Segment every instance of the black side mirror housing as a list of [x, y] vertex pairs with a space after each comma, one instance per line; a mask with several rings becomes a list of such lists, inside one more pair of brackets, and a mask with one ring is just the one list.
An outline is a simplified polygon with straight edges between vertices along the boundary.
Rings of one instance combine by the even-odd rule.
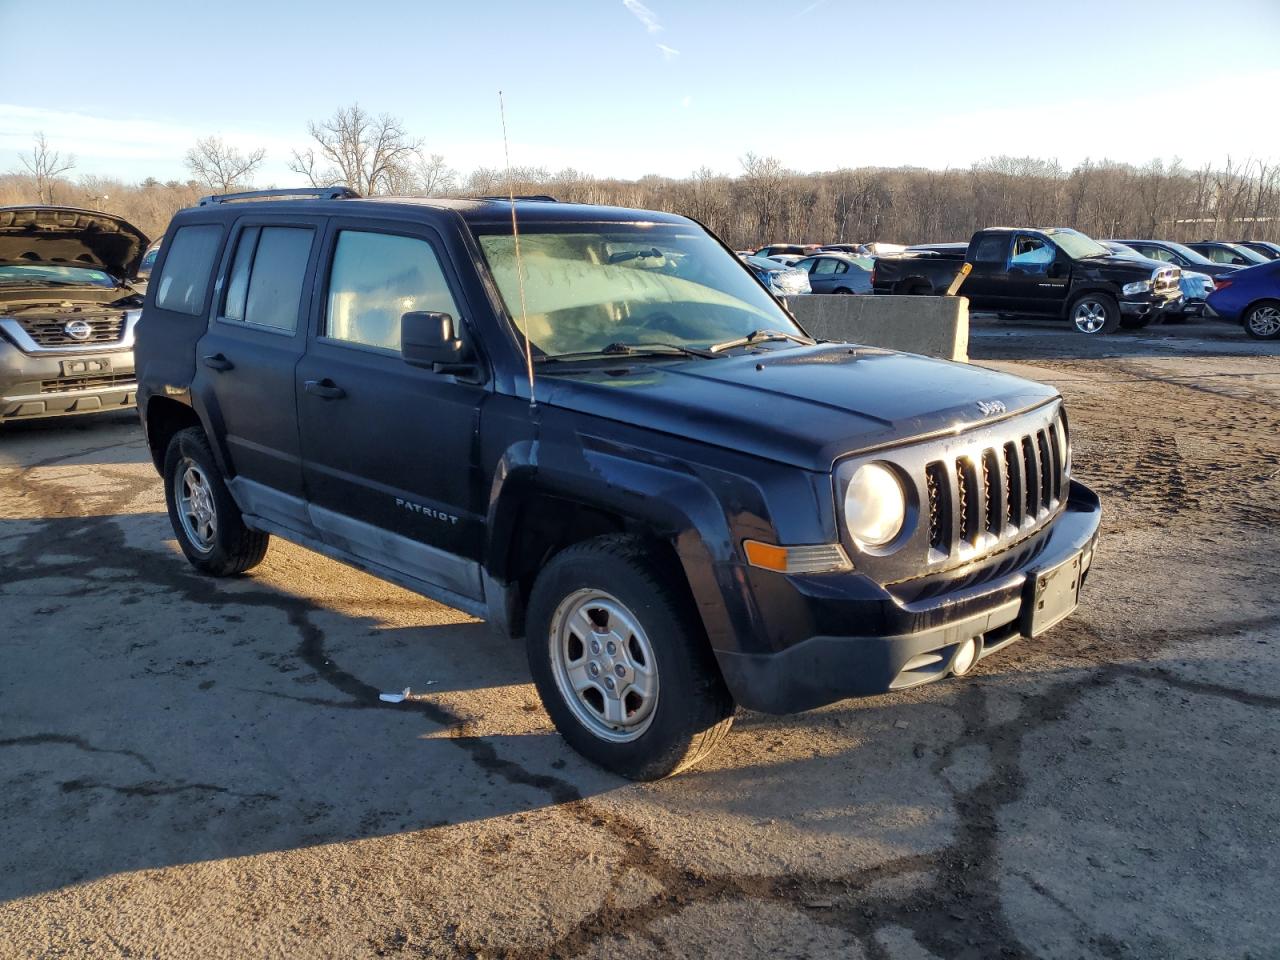
[[454, 321], [450, 314], [424, 311], [403, 313], [401, 320], [401, 352], [404, 363], [441, 373], [460, 374], [474, 373], [475, 367], [470, 353], [463, 341], [456, 336]]

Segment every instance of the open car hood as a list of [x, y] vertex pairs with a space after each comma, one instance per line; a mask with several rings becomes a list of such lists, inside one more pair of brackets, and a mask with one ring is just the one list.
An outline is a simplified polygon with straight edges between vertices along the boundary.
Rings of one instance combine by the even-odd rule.
[[0, 262], [92, 267], [103, 270], [123, 281], [132, 278], [149, 243], [148, 239], [137, 227], [114, 215], [75, 208], [41, 205], [0, 207]]

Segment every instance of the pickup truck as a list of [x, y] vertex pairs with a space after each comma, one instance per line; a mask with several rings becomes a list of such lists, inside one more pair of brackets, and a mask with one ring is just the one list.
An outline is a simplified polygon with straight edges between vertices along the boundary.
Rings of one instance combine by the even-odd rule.
[[1180, 269], [1172, 266], [1150, 265], [1114, 255], [1099, 243], [1074, 229], [989, 228], [976, 233], [967, 244], [942, 244], [914, 247], [897, 256], [878, 257], [873, 275], [873, 291], [878, 294], [942, 294], [952, 285], [966, 262], [972, 269], [957, 291], [968, 298], [972, 309], [1004, 314], [1053, 316], [1069, 320], [1077, 331], [1087, 334], [1109, 334], [1121, 326], [1141, 327], [1181, 306]]
[[[783, 714], [968, 674], [978, 661], [1051, 629], [1076, 607], [1090, 569], [1102, 510], [1097, 496], [1072, 476], [1068, 421], [1057, 390], [997, 371], [810, 337], [734, 254], [693, 220], [665, 213], [533, 200], [360, 198], [342, 187], [215, 196], [175, 216], [160, 248], [138, 328], [139, 408], [176, 539], [193, 568], [208, 576], [238, 576], [264, 559], [270, 538], [288, 540], [481, 618], [526, 647], [531, 676], [555, 726], [582, 755], [625, 777], [654, 780], [693, 764], [725, 737], [736, 706]], [[347, 622], [347, 657], [372, 647], [361, 621]]]

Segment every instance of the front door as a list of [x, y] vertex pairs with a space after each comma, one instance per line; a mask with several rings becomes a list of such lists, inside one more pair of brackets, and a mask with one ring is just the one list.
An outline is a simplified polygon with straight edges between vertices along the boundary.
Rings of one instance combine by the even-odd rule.
[[295, 527], [305, 524], [302, 477], [293, 374], [306, 344], [305, 318], [309, 309], [308, 268], [319, 247], [322, 219], [281, 221], [244, 219], [236, 224], [223, 276], [214, 290], [213, 321], [197, 345], [197, 372], [192, 389], [201, 394], [216, 436], [224, 438], [223, 452], [229, 463], [232, 487], [243, 510]]
[[487, 493], [478, 480], [480, 410], [488, 388], [456, 377], [406, 365], [400, 357], [400, 317], [410, 311], [450, 313], [462, 338], [467, 339], [467, 306], [436, 234], [429, 227], [372, 221], [346, 224], [329, 235], [310, 342], [295, 376], [304, 473], [312, 521], [326, 541], [348, 553], [474, 600], [482, 597], [479, 574]]
[[1069, 263], [1059, 267], [1059, 252], [1055, 245], [1042, 236], [1020, 233], [1015, 236], [1010, 251], [1007, 282], [1010, 305], [1015, 311], [1033, 314], [1056, 314], [1060, 311], [1069, 278]]

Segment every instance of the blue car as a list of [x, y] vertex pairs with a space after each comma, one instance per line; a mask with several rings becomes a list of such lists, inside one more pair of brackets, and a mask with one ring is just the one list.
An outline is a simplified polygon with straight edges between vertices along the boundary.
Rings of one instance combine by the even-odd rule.
[[1239, 270], [1232, 274], [1217, 278], [1217, 289], [1207, 297], [1206, 314], [1241, 324], [1248, 335], [1257, 339], [1280, 339], [1280, 259]]

